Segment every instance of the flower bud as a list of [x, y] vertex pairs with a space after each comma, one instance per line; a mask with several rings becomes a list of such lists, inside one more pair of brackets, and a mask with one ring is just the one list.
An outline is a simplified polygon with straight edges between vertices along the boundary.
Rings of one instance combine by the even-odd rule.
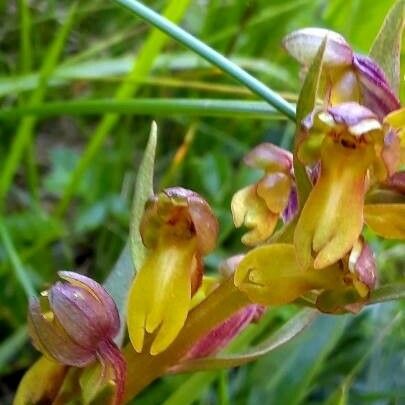
[[46, 356], [63, 364], [78, 367], [85, 367], [99, 359], [105, 370], [109, 370], [117, 387], [117, 404], [122, 396], [125, 377], [125, 363], [113, 340], [118, 333], [120, 324], [118, 311], [112, 298], [100, 284], [85, 276], [72, 272], [62, 271], [57, 273], [63, 281], [55, 283], [50, 289], [42, 292], [39, 299], [35, 299], [30, 302], [28, 317], [28, 327], [34, 346]]
[[218, 223], [207, 202], [194, 192], [177, 187], [167, 189], [150, 199], [146, 206], [140, 229], [143, 242], [147, 250], [147, 256], [133, 283], [129, 293], [128, 310], [128, 328], [131, 341], [136, 351], [142, 351], [145, 333], [156, 333], [150, 349], [150, 354], [157, 354], [167, 348], [177, 335], [183, 326], [190, 308], [192, 296], [201, 284], [203, 271], [202, 256], [210, 252], [215, 246], [218, 233]]

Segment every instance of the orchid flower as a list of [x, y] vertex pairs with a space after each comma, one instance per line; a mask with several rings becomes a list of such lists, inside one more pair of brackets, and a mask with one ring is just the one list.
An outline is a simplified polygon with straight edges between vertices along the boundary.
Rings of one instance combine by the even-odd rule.
[[368, 185], [374, 178], [383, 180], [389, 176], [391, 169], [390, 165], [392, 153], [384, 153], [384, 134], [383, 127], [375, 114], [366, 108], [356, 103], [344, 103], [324, 110], [318, 110], [308, 116], [303, 122], [298, 147], [298, 157], [304, 164], [309, 165], [320, 162], [320, 174], [304, 206], [295, 231], [294, 242], [297, 249], [297, 256], [303, 268], [313, 266], [318, 269], [333, 264], [349, 252], [362, 231], [364, 200]]
[[286, 50], [306, 68], [311, 64], [325, 36], [327, 41], [323, 59], [323, 66], [320, 96], [328, 106], [351, 101], [360, 103], [374, 112], [381, 121], [389, 113], [400, 107], [399, 100], [391, 88], [383, 71], [370, 57], [357, 54], [340, 34], [329, 30], [318, 28], [305, 28], [293, 32], [284, 38], [283, 43]]
[[147, 203], [141, 224], [141, 233], [144, 245], [147, 249], [147, 256], [142, 266], [139, 270], [129, 292], [128, 305], [128, 330], [132, 344], [136, 351], [141, 352], [143, 348], [145, 333], [155, 333], [149, 352], [155, 355], [165, 350], [173, 341], [183, 326], [190, 308], [192, 296], [201, 284], [203, 270], [202, 257], [215, 247], [218, 231], [218, 223], [207, 202], [194, 192], [177, 187], [167, 189], [155, 196]]
[[244, 225], [251, 230], [242, 237], [242, 242], [247, 245], [253, 246], [264, 241], [271, 236], [281, 215], [285, 221], [289, 221], [295, 214], [297, 210], [297, 199], [292, 171], [292, 157], [291, 153], [269, 143], [263, 143], [254, 148], [244, 159], [245, 163], [251, 167], [264, 170], [265, 174], [257, 183], [246, 187], [236, 193], [232, 199], [231, 208], [235, 225], [237, 227]]
[[[309, 268], [303, 272], [295, 256], [295, 247], [290, 244], [277, 244], [265, 245], [255, 248], [247, 254], [236, 269], [234, 281], [236, 286], [247, 294], [252, 301], [265, 305], [275, 306], [290, 303], [309, 292], [317, 293], [315, 304], [320, 311], [327, 312], [357, 311], [369, 296], [375, 285], [376, 268], [373, 254], [370, 248], [361, 239], [356, 242], [352, 251], [337, 263], [322, 269]], [[356, 307], [353, 303], [358, 303]]]

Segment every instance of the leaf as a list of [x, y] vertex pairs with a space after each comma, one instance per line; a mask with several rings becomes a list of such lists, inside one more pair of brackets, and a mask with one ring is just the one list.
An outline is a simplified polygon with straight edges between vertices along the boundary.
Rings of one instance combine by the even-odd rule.
[[402, 34], [404, 26], [404, 14], [405, 0], [398, 0], [392, 7], [388, 13], [378, 34], [374, 41], [370, 50], [370, 55], [380, 66], [384, 71], [391, 86], [398, 95], [400, 82], [400, 57]]
[[240, 354], [220, 355], [215, 357], [199, 359], [187, 362], [176, 366], [176, 372], [189, 372], [193, 371], [235, 367], [255, 360], [263, 356], [280, 347], [292, 339], [304, 330], [315, 318], [318, 312], [311, 309], [306, 309], [301, 311], [267, 339], [255, 347], [245, 353]]
[[118, 345], [122, 344], [124, 338], [126, 326], [126, 304], [128, 291], [137, 268], [139, 269], [143, 261], [145, 255], [144, 248], [139, 230], [140, 221], [144, 210], [144, 206], [149, 197], [153, 194], [153, 178], [155, 154], [157, 139], [157, 126], [153, 121], [148, 142], [136, 177], [134, 198], [133, 202], [129, 241], [124, 248], [104, 284], [116, 303], [120, 315], [121, 327], [120, 332], [115, 340]]
[[297, 106], [297, 120], [296, 118], [297, 127], [295, 139], [294, 156], [294, 170], [298, 192], [299, 202], [299, 206], [302, 208], [311, 190], [312, 186], [307, 174], [305, 167], [298, 159], [297, 154], [297, 150], [299, 139], [299, 134], [301, 122], [315, 107], [317, 94], [321, 76], [323, 63], [323, 57], [327, 42], [327, 36], [325, 38], [320, 46], [307, 74], [298, 99]]
[[21, 326], [9, 337], [7, 339], [3, 340], [0, 346], [0, 372], [3, 371], [4, 367], [8, 364], [9, 360], [15, 356], [22, 348], [26, 343], [28, 339], [26, 327], [25, 326]]
[[157, 125], [153, 120], [148, 142], [138, 172], [135, 185], [135, 193], [133, 202], [130, 226], [130, 245], [133, 263], [136, 269], [140, 268], [145, 258], [145, 248], [143, 244], [139, 228], [144, 210], [145, 203], [153, 194], [153, 179], [155, 155], [157, 139]]
[[383, 341], [392, 331], [394, 327], [402, 318], [402, 314], [398, 313], [394, 318], [389, 320], [386, 325], [384, 325], [378, 329], [378, 333], [374, 336], [372, 341], [361, 358], [357, 361], [338, 387], [330, 396], [326, 401], [324, 405], [345, 405], [349, 403], [349, 391], [350, 387], [354, 382], [355, 377], [360, 373], [369, 357], [378, 349], [381, 350], [381, 345]]
[[264, 357], [252, 366], [252, 378], [259, 387], [265, 387], [265, 398], [277, 398], [276, 404], [296, 405], [311, 402], [305, 399], [313, 386], [320, 381], [318, 376], [327, 364], [329, 355], [335, 348], [344, 331], [349, 319], [347, 316], [329, 316], [321, 315], [316, 320], [304, 333], [273, 352], [270, 356]]
[[115, 342], [120, 346], [122, 345], [125, 334], [126, 326], [126, 303], [128, 290], [135, 273], [130, 250], [129, 243], [127, 243], [121, 253], [104, 284], [104, 286], [113, 298], [117, 306], [120, 318], [120, 331], [118, 335], [115, 339]]
[[367, 304], [372, 304], [389, 301], [396, 300], [405, 299], [405, 283], [401, 282], [403, 283], [398, 283], [390, 284], [383, 286], [373, 291], [369, 300]]
[[8, 230], [0, 219], [0, 238], [2, 241], [4, 248], [8, 255], [13, 268], [15, 273], [16, 278], [21, 285], [28, 299], [36, 296], [36, 292], [31, 279], [23, 264], [21, 259], [10, 237]]

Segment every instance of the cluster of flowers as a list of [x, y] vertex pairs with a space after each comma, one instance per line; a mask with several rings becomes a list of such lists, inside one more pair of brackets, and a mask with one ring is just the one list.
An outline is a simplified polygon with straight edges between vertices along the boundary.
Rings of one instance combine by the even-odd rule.
[[[265, 307], [290, 303], [301, 297], [308, 299], [323, 313], [357, 312], [367, 300], [376, 283], [376, 266], [372, 251], [361, 235], [365, 224], [381, 237], [401, 239], [405, 237], [405, 173], [398, 170], [405, 163], [404, 142], [405, 109], [400, 109], [399, 100], [379, 66], [371, 59], [354, 53], [343, 37], [333, 32], [317, 29], [303, 29], [286, 36], [284, 43], [286, 50], [307, 69], [317, 54], [323, 40], [327, 36], [317, 107], [301, 122], [297, 132], [296, 157], [304, 167], [312, 186], [306, 201], [299, 201], [292, 153], [266, 142], [253, 149], [245, 158], [245, 164], [265, 172], [259, 181], [234, 194], [231, 207], [236, 228], [245, 225], [249, 230], [241, 240], [246, 245], [252, 247], [247, 254], [230, 258], [223, 266], [220, 277], [214, 281], [203, 277], [203, 256], [215, 249], [218, 232], [218, 222], [208, 203], [197, 194], [179, 187], [167, 189], [152, 197], [146, 205], [140, 228], [147, 255], [129, 291], [127, 324], [130, 340], [135, 351], [156, 355], [166, 350], [175, 339], [185, 324], [189, 311], [208, 296], [224, 278], [233, 277], [235, 286], [249, 297], [251, 302], [198, 341], [182, 360], [208, 356], [222, 348], [250, 323], [259, 319]], [[122, 353], [113, 340], [120, 331], [119, 315], [113, 300], [101, 285], [87, 277], [72, 272], [59, 272], [62, 279], [29, 305], [29, 329], [34, 345], [47, 357], [62, 364], [90, 370], [84, 377], [94, 382], [87, 397], [94, 398], [106, 384], [113, 384], [113, 403], [120, 404], [124, 396], [126, 367]], [[280, 219], [288, 230], [275, 239]]]

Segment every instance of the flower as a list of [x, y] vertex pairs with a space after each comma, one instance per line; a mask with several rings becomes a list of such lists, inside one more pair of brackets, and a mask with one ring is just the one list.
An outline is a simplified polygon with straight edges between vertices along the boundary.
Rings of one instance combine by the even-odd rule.
[[254, 148], [244, 159], [245, 163], [251, 167], [264, 170], [265, 174], [257, 183], [246, 187], [236, 193], [232, 198], [231, 207], [234, 223], [237, 228], [244, 225], [251, 230], [242, 237], [242, 242], [247, 245], [256, 245], [266, 240], [273, 232], [281, 215], [285, 221], [290, 221], [297, 211], [298, 205], [292, 170], [292, 157], [291, 153], [269, 143], [263, 143]]
[[311, 267], [303, 271], [300, 266], [295, 256], [295, 246], [283, 243], [260, 246], [250, 251], [239, 264], [236, 270], [234, 280], [236, 286], [248, 296], [250, 300], [259, 304], [276, 306], [290, 303], [310, 292], [317, 297], [314, 303], [321, 312], [331, 312], [358, 311], [367, 300], [376, 283], [376, 268], [373, 254], [370, 248], [364, 243], [363, 239], [359, 239], [350, 253], [337, 263], [322, 269], [315, 269]]
[[354, 53], [351, 47], [341, 35], [329, 30], [318, 28], [305, 28], [293, 32], [285, 37], [283, 43], [286, 50], [306, 68], [311, 64], [324, 38], [327, 37], [327, 41], [323, 59], [323, 69], [321, 77], [321, 84], [320, 97], [329, 105], [334, 105], [345, 102], [354, 101], [359, 103], [372, 110], [381, 121], [386, 114], [399, 108], [399, 100], [390, 86], [384, 73], [378, 65], [369, 57]]
[[385, 134], [381, 123], [372, 111], [356, 103], [351, 102], [341, 104], [322, 110], [316, 110], [303, 121], [297, 151], [299, 159], [306, 165], [320, 163], [320, 174], [304, 206], [295, 230], [294, 241], [297, 251], [298, 260], [303, 268], [313, 266], [318, 269], [328, 266], [336, 262], [350, 251], [362, 231], [364, 200], [367, 187], [374, 181], [387, 179], [393, 169], [392, 165], [395, 149], [385, 150]]
[[202, 256], [208, 253], [215, 247], [218, 231], [218, 223], [207, 202], [196, 193], [182, 188], [177, 187], [167, 189], [155, 196], [147, 203], [140, 228], [143, 242], [147, 250], [147, 256], [142, 266], [139, 270], [129, 292], [128, 307], [128, 330], [132, 344], [136, 351], [141, 352], [143, 348], [145, 333], [155, 333], [149, 352], [154, 355], [164, 351], [175, 338], [183, 326], [190, 308], [192, 296], [201, 283], [203, 269]]
[[47, 357], [62, 364], [77, 367], [86, 367], [97, 361], [101, 363], [102, 369], [98, 376], [98, 382], [100, 387], [112, 379], [116, 386], [116, 404], [121, 402], [125, 380], [126, 366], [119, 350], [113, 341], [114, 337], [118, 334], [120, 325], [119, 316], [116, 306], [112, 298], [103, 287], [92, 279], [74, 272], [61, 271], [57, 273], [63, 281], [55, 283], [51, 288], [41, 293], [40, 298], [31, 300], [28, 315], [28, 327], [34, 346]]

